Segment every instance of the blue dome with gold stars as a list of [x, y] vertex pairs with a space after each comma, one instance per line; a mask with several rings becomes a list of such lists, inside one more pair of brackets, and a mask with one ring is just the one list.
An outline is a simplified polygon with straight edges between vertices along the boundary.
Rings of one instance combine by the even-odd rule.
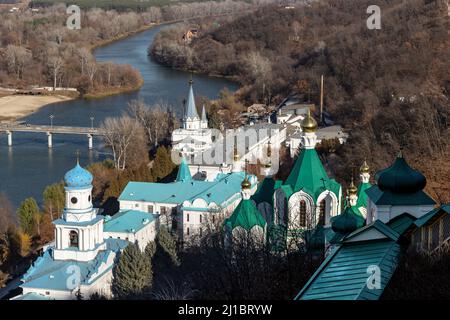
[[83, 168], [77, 162], [77, 165], [72, 169], [66, 173], [64, 177], [64, 181], [66, 185], [66, 187], [71, 188], [86, 188], [91, 186], [93, 180], [93, 176], [90, 172]]

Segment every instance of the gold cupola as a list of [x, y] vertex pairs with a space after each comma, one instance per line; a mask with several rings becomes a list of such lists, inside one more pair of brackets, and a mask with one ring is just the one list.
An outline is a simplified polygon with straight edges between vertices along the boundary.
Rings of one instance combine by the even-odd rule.
[[360, 168], [360, 172], [363, 173], [369, 173], [369, 171], [370, 167], [368, 165], [366, 160], [364, 160], [364, 161]]
[[242, 180], [241, 186], [243, 190], [247, 190], [251, 188], [251, 184], [246, 175], [243, 181]]
[[353, 178], [352, 176], [351, 182], [348, 188], [348, 192], [349, 196], [356, 195], [357, 193], [357, 188], [354, 183]]
[[311, 112], [309, 107], [305, 118], [302, 120], [301, 125], [302, 131], [308, 133], [312, 133], [316, 131], [318, 126], [317, 122], [316, 121], [311, 115]]

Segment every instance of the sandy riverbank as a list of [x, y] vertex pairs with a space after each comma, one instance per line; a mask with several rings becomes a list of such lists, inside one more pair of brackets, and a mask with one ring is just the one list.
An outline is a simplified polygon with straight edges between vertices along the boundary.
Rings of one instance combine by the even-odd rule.
[[0, 97], [0, 120], [15, 120], [28, 115], [36, 111], [45, 105], [57, 102], [72, 100], [73, 98], [67, 96], [59, 95], [46, 95], [42, 96], [22, 95], [8, 95]]

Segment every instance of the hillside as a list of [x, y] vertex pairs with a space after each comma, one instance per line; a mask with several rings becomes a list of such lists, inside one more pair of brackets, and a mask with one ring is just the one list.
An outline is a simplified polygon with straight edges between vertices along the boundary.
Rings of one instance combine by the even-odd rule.
[[[450, 202], [450, 132], [449, 128], [450, 118], [450, 43], [448, 7], [446, 0], [400, 0], [368, 1], [322, 0], [305, 7], [298, 6], [294, 9], [271, 6], [262, 8], [255, 14], [245, 16], [220, 26], [211, 27], [188, 45], [182, 46], [181, 38], [173, 35], [178, 29], [160, 35], [151, 50], [154, 57], [160, 62], [173, 67], [226, 76], [235, 76], [242, 85], [239, 95], [244, 102], [269, 101], [275, 104], [291, 92], [310, 93], [313, 101], [318, 102], [318, 82], [321, 73], [325, 75], [325, 106], [337, 123], [342, 124], [350, 133], [349, 142], [334, 153], [326, 155], [329, 166], [339, 179], [348, 181], [352, 171], [366, 158], [374, 171], [390, 164], [400, 147], [411, 164], [425, 173], [429, 181], [427, 189], [437, 201]], [[373, 4], [381, 6], [382, 30], [370, 30], [366, 27], [367, 7]]]

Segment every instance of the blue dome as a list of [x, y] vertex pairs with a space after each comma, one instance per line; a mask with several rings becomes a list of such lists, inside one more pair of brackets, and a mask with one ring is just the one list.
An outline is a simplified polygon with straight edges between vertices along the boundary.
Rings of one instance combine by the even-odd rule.
[[77, 163], [77, 165], [72, 169], [65, 174], [64, 179], [66, 186], [70, 188], [83, 188], [90, 187], [92, 182], [93, 178], [92, 174], [90, 172], [83, 168]]

